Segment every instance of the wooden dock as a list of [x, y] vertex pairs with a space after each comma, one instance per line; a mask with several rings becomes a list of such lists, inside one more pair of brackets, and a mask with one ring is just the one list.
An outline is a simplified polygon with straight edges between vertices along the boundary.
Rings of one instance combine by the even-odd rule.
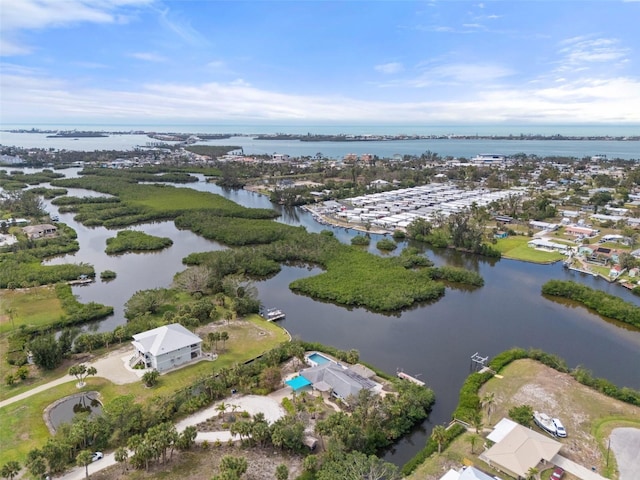
[[411, 382], [417, 385], [422, 386], [426, 386], [425, 382], [422, 381], [415, 377], [405, 373], [406, 372], [398, 371], [396, 375], [397, 375], [397, 377]]
[[80, 279], [68, 281], [67, 283], [72, 286], [85, 285], [89, 284], [94, 282], [96, 280], [93, 278], [87, 278], [83, 279]]

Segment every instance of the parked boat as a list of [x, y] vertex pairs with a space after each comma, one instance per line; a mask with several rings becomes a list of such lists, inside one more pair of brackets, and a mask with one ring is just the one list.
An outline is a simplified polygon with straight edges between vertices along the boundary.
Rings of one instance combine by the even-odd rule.
[[548, 415], [544, 413], [535, 411], [533, 415], [534, 421], [540, 428], [544, 430], [551, 435], [556, 436], [557, 434], [557, 430], [552, 418]]
[[273, 321], [280, 320], [285, 318], [285, 313], [280, 310], [276, 308], [270, 308], [265, 310], [262, 314], [263, 317], [268, 321]]

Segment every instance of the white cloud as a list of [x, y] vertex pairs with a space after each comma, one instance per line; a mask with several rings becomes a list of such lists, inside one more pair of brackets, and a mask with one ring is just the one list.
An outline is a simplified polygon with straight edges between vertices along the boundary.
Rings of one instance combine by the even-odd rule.
[[624, 61], [629, 53], [629, 49], [621, 46], [618, 39], [606, 38], [591, 38], [583, 36], [566, 39], [560, 44], [562, 48], [558, 51], [562, 56], [562, 68], [572, 68], [578, 65], [609, 62]]
[[424, 69], [420, 75], [415, 78], [405, 81], [406, 85], [420, 88], [437, 85], [488, 85], [495, 81], [509, 76], [513, 74], [512, 70], [499, 65], [487, 64], [454, 63], [432, 66], [430, 65]]
[[297, 120], [384, 121], [389, 118], [401, 118], [407, 122], [523, 122], [558, 123], [567, 122], [590, 123], [611, 122], [640, 123], [640, 81], [632, 78], [588, 79], [577, 82], [561, 82], [526, 88], [497, 88], [473, 91], [463, 100], [440, 97], [415, 101], [366, 101], [337, 96], [294, 95], [260, 89], [240, 80], [229, 83], [216, 82], [200, 84], [157, 83], [146, 85], [135, 91], [84, 88], [54, 79], [18, 70], [2, 75], [0, 88], [6, 93], [0, 99], [1, 122], [9, 124], [26, 121], [51, 120], [62, 122], [75, 119], [102, 120], [134, 119], [138, 121], [171, 120], [260, 120], [293, 121]]
[[391, 63], [381, 64], [374, 66], [374, 70], [386, 74], [393, 74], [398, 73], [402, 71], [404, 67], [403, 67], [402, 63], [394, 62], [389, 62]]
[[12, 41], [7, 38], [0, 38], [0, 56], [12, 56], [25, 55], [31, 53], [31, 47]]
[[141, 60], [149, 62], [164, 62], [168, 60], [164, 57], [152, 52], [135, 52], [127, 55], [130, 57]]
[[2, 25], [4, 30], [12, 30], [35, 29], [73, 24], [78, 22], [107, 23], [122, 21], [122, 14], [117, 12], [121, 8], [127, 6], [136, 6], [148, 4], [153, 0], [15, 0], [3, 1], [2, 10]]
[[0, 55], [5, 56], [25, 55], [31, 53], [32, 48], [17, 39], [19, 34], [24, 31], [66, 26], [80, 22], [101, 23], [117, 23], [125, 21], [127, 17], [122, 11], [124, 7], [140, 6], [149, 4], [154, 0], [4, 0], [2, 4], [1, 14], [3, 35]]
[[199, 32], [191, 26], [190, 22], [179, 17], [174, 14], [167, 8], [166, 9], [158, 11], [160, 18], [160, 24], [175, 34], [183, 41], [193, 46], [205, 46], [209, 45], [209, 41]]

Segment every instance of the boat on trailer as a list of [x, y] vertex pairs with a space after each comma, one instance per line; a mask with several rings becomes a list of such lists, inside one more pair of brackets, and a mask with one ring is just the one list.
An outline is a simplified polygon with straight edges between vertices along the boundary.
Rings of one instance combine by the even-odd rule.
[[551, 435], [556, 436], [557, 434], [557, 430], [552, 418], [548, 415], [544, 413], [535, 411], [533, 415], [534, 421], [539, 427]]

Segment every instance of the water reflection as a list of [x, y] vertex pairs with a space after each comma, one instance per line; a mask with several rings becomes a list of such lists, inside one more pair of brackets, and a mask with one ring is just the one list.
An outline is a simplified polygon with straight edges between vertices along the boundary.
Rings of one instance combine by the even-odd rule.
[[92, 417], [102, 414], [102, 405], [98, 399], [98, 392], [86, 392], [74, 395], [61, 399], [51, 406], [47, 413], [49, 422], [53, 429], [57, 430], [60, 425], [64, 423], [68, 423], [72, 422], [74, 417], [79, 414], [87, 414]]
[[[391, 373], [399, 369], [419, 375], [436, 392], [437, 401], [430, 419], [391, 449], [385, 458], [399, 464], [405, 462], [423, 446], [432, 426], [448, 421], [457, 402], [459, 389], [469, 372], [469, 358], [475, 352], [491, 357], [511, 347], [536, 348], [562, 356], [571, 367], [581, 365], [621, 386], [640, 388], [640, 332], [603, 319], [584, 308], [574, 308], [565, 302], [541, 296], [541, 286], [552, 278], [571, 280], [611, 293], [637, 305], [640, 299], [623, 288], [599, 279], [563, 269], [561, 264], [539, 265], [502, 259], [498, 261], [448, 250], [419, 247], [437, 265], [451, 265], [478, 272], [486, 280], [482, 288], [447, 287], [445, 296], [438, 301], [391, 315], [370, 312], [361, 308], [350, 309], [314, 300], [290, 291], [289, 284], [296, 279], [320, 273], [320, 268], [285, 265], [277, 275], [257, 283], [260, 299], [267, 306], [280, 308], [288, 315], [281, 323], [295, 337], [327, 344], [340, 349], [358, 349], [363, 360]], [[109, 257], [104, 252], [107, 238], [115, 236], [116, 232], [101, 228], [88, 228], [76, 223], [72, 214], [60, 214], [60, 219], [76, 229], [81, 247], [79, 253], [51, 260], [49, 263], [88, 262], [94, 265], [97, 272], [107, 269], [117, 271], [118, 277], [113, 281], [72, 288], [82, 302], [95, 301], [114, 306], [116, 314], [93, 327], [101, 331], [109, 330], [124, 322], [123, 305], [136, 290], [169, 286], [175, 273], [184, 269], [182, 258], [192, 252], [223, 249], [222, 245], [204, 239], [188, 231], [178, 231], [171, 221], [132, 227], [153, 235], [168, 237], [175, 241], [173, 246], [160, 252]], [[356, 232], [319, 224], [306, 211], [271, 205], [266, 197], [242, 190], [228, 191], [209, 183], [201, 181], [187, 187], [222, 195], [246, 207], [274, 208], [281, 214], [277, 221], [291, 225], [304, 226], [310, 233], [330, 229], [341, 242], [348, 243]], [[371, 234], [370, 252], [379, 254], [375, 244], [384, 236]], [[400, 242], [396, 254], [406, 245], [415, 246], [410, 242]], [[57, 208], [48, 202], [48, 208], [57, 213]]]

